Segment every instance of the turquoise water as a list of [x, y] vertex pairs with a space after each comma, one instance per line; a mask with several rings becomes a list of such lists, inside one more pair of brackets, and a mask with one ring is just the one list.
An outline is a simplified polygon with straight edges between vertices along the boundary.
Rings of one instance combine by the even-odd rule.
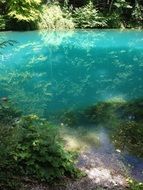
[[47, 31], [40, 32], [36, 31], [32, 32], [8, 32], [0, 33], [0, 37], [7, 40], [14, 40], [17, 42], [12, 46], [8, 46], [0, 50], [1, 51], [0, 60], [0, 77], [1, 96], [7, 96], [14, 101], [16, 105], [30, 113], [33, 112], [43, 115], [50, 112], [56, 112], [62, 110], [87, 107], [96, 102], [115, 99], [127, 100], [132, 99], [142, 98], [143, 94], [143, 31], [138, 31], [98, 30], [94, 31], [45, 32]]
[[[113, 101], [124, 102], [133, 101], [137, 99], [143, 99], [143, 31], [129, 30], [122, 31], [120, 30], [76, 30], [78, 31], [55, 32], [41, 31], [19, 32], [0, 32], [0, 40], [14, 40], [13, 46], [8, 45], [5, 47], [0, 49], [0, 98], [7, 97], [15, 106], [19, 108], [25, 113], [32, 113], [41, 115], [41, 116], [50, 118], [53, 115], [73, 110], [83, 110], [99, 102]], [[133, 170], [134, 176], [140, 178], [143, 182], [143, 160], [133, 155], [126, 153], [124, 157], [129, 164], [133, 164], [134, 168]], [[130, 115], [129, 119], [134, 116]]]

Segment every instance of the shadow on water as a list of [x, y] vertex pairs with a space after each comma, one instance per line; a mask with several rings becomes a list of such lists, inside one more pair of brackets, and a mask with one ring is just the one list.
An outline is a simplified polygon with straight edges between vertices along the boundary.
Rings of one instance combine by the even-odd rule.
[[[131, 165], [130, 169], [133, 176], [143, 182], [143, 127], [142, 123], [143, 113], [143, 48], [143, 31], [93, 30], [79, 30], [66, 32], [62, 31], [58, 32], [37, 31], [31, 32], [10, 32], [0, 33], [0, 38], [19, 42], [13, 46], [8, 46], [1, 50], [0, 59], [0, 97], [8, 97], [14, 105], [21, 109], [25, 113], [31, 113], [38, 114], [64, 126], [85, 126], [74, 133], [75, 128], [67, 132], [66, 140], [71, 143], [69, 146], [73, 146], [72, 141], [76, 149], [80, 149], [88, 147], [91, 151], [89, 157], [100, 158], [103, 164], [112, 167], [117, 160], [124, 165]], [[117, 163], [116, 169], [119, 167]], [[96, 159], [96, 164], [99, 164]]]

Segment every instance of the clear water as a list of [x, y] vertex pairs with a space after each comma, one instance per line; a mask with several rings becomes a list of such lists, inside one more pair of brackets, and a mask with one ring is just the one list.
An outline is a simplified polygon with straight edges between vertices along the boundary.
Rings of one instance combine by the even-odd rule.
[[[0, 49], [0, 97], [8, 97], [14, 105], [20, 108], [26, 113], [31, 113], [38, 114], [44, 117], [48, 117], [53, 114], [69, 110], [84, 109], [92, 105], [101, 101], [116, 100], [127, 101], [143, 98], [143, 31], [129, 30], [131, 31], [111, 30], [79, 30], [75, 31], [71, 31], [49, 32], [45, 31], [15, 32], [0, 32], [0, 40], [13, 40], [16, 42], [12, 46], [8, 46]], [[139, 176], [143, 180], [141, 173], [143, 169], [143, 160], [140, 160], [131, 156], [127, 156], [127, 163], [133, 163], [136, 168], [140, 167], [141, 171]]]
[[3, 89], [0, 95], [6, 95], [13, 99], [20, 107], [29, 112], [42, 113], [43, 109], [49, 112], [58, 111], [62, 109], [85, 107], [101, 100], [118, 99], [128, 100], [142, 97], [143, 93], [143, 31], [115, 31], [117, 30], [105, 31], [98, 30], [96, 31], [58, 32], [34, 32], [10, 32], [0, 33], [0, 36], [5, 39], [15, 40], [17, 43], [12, 46], [8, 46], [1, 50], [0, 61], [1, 89]]

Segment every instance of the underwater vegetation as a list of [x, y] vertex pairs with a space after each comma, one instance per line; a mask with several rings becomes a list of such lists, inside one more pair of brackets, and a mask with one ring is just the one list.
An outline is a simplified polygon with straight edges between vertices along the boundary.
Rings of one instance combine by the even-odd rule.
[[107, 122], [111, 120], [113, 121], [115, 119], [129, 121], [134, 121], [141, 122], [143, 119], [143, 100], [141, 99], [136, 99], [138, 100], [127, 101], [117, 100], [113, 100], [105, 102], [101, 102], [89, 107], [89, 108], [86, 109], [85, 112], [87, 118], [90, 122], [94, 122], [98, 123]]
[[84, 110], [77, 110], [70, 112], [66, 112], [60, 117], [65, 119], [62, 121], [65, 126], [73, 127], [78, 129], [78, 126], [87, 125], [95, 125], [97, 129], [98, 128], [103, 127], [107, 129], [116, 148], [125, 151], [127, 151], [132, 154], [140, 157], [143, 158], [143, 124], [142, 126], [143, 120], [143, 111], [142, 104], [143, 100], [141, 99], [137, 99], [139, 100], [128, 101], [130, 102], [115, 101], [101, 102], [89, 107]]
[[112, 135], [113, 141], [116, 147], [118, 147], [120, 150], [127, 151], [133, 155], [139, 156], [139, 157], [143, 158], [143, 127], [142, 122], [129, 121], [127, 122], [121, 122], [117, 128], [116, 128], [114, 133]]
[[[119, 117], [115, 116], [117, 125], [111, 126], [112, 116], [108, 117], [107, 118], [106, 110], [108, 114], [117, 114], [123, 109], [125, 113], [130, 113], [134, 106], [135, 113], [138, 113], [140, 108], [138, 106], [142, 100], [128, 103], [112, 102], [101, 103], [89, 108], [80, 114], [73, 113], [65, 113], [64, 118], [67, 117], [65, 120], [65, 129], [56, 126], [44, 119], [40, 118], [36, 115], [33, 114], [29, 115], [24, 115], [12, 107], [8, 100], [4, 97], [1, 101], [0, 114], [0, 187], [3, 189], [13, 189], [20, 188], [25, 178], [29, 178], [31, 180], [35, 180], [47, 182], [53, 182], [53, 180], [58, 179], [64, 176], [68, 177], [70, 179], [79, 177], [83, 175], [79, 170], [75, 168], [75, 152], [74, 154], [70, 151], [80, 151], [89, 146], [100, 146], [99, 140], [95, 133], [88, 133], [84, 128], [76, 127], [79, 114], [80, 118], [78, 122], [81, 120], [81, 116], [89, 118], [87, 121], [88, 125], [91, 122], [96, 124], [100, 122], [100, 125], [104, 121], [104, 123], [109, 122], [110, 126], [105, 125], [110, 132], [111, 129], [111, 136], [116, 147], [122, 151], [126, 150], [131, 153], [138, 156], [143, 157], [142, 152], [143, 154], [143, 133], [142, 118], [138, 118], [136, 121], [133, 116], [134, 121], [129, 118], [125, 120], [119, 113]], [[129, 185], [132, 190], [142, 190], [142, 184], [129, 179]], [[71, 124], [68, 119], [72, 118], [73, 120], [73, 115], [76, 115], [74, 123], [74, 131]], [[92, 114], [98, 118], [97, 122], [90, 119], [93, 118]], [[109, 113], [109, 106], [112, 111]], [[104, 120], [103, 120], [104, 115], [102, 113], [106, 116]], [[65, 142], [71, 143], [66, 145]], [[101, 117], [101, 121], [99, 119], [99, 115]], [[70, 127], [68, 129], [68, 121]], [[97, 110], [101, 112], [98, 114]], [[89, 115], [89, 109], [90, 111], [90, 118]], [[101, 125], [97, 127], [103, 126]]]
[[104, 31], [92, 31], [82, 30], [84, 31], [68, 32], [49, 32], [45, 31], [20, 33], [2, 33], [1, 36], [5, 36], [5, 40], [10, 39], [17, 40], [18, 43], [13, 46], [8, 46], [1, 50], [2, 54], [0, 56], [1, 61], [0, 66], [0, 97], [6, 96], [13, 102], [16, 107], [29, 114], [34, 113], [44, 117], [48, 117], [54, 113], [58, 114], [58, 112], [62, 111], [78, 109], [83, 109], [98, 102], [102, 102], [114, 98], [121, 98], [124, 100], [142, 98], [143, 86], [142, 74], [143, 76], [142, 61], [143, 57], [142, 50], [142, 32], [138, 32]]
[[126, 151], [134, 155], [139, 156], [143, 159], [143, 124], [142, 126], [143, 119], [143, 115], [142, 100], [135, 100], [137, 101], [122, 102], [124, 103], [118, 102], [110, 102], [97, 104], [97, 106], [89, 108], [86, 112], [87, 113], [86, 117], [90, 120], [89, 121], [103, 125], [102, 124], [108, 129], [109, 129], [111, 137], [113, 142], [117, 148], [123, 151]]
[[10, 106], [10, 103], [7, 97], [4, 97], [0, 99], [0, 123], [7, 126], [8, 125], [14, 126], [12, 125], [15, 123], [16, 119], [17, 119], [21, 116], [21, 112], [16, 109], [14, 109], [14, 108]]
[[[142, 65], [142, 61], [143, 57], [141, 39], [142, 41], [142, 32], [126, 32], [124, 33], [120, 31], [116, 32], [104, 31], [85, 31], [67, 32], [49, 32], [45, 31], [20, 33], [12, 33], [0, 34], [5, 37], [5, 40], [10, 39], [17, 40], [18, 43], [14, 44], [14, 46], [8, 46], [1, 50], [2, 54], [0, 57], [1, 61], [0, 66], [0, 97], [7, 96], [13, 102], [15, 106], [19, 108], [24, 112], [29, 114], [34, 113], [46, 118], [51, 114], [63, 111], [83, 108], [83, 109], [97, 102], [106, 101], [115, 97], [127, 100], [142, 97], [143, 90], [143, 83], [142, 76], [143, 72]], [[104, 47], [100, 47], [102, 43]], [[123, 46], [120, 42], [123, 41]]]

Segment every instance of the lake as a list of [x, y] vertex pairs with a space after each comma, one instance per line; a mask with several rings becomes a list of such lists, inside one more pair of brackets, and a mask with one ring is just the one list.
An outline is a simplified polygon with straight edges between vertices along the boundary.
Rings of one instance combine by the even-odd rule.
[[24, 114], [37, 114], [53, 122], [67, 126], [82, 127], [87, 131], [92, 131], [93, 133], [102, 134], [99, 138], [101, 142], [100, 148], [94, 148], [95, 154], [107, 150], [109, 155], [116, 153], [125, 165], [130, 165], [131, 175], [138, 180], [143, 181], [143, 126], [142, 122], [143, 118], [143, 31], [135, 30], [83, 30], [50, 32], [45, 30], [41, 31], [19, 32], [0, 32], [0, 41], [13, 40], [12, 45], [8, 45], [0, 49], [0, 98], [8, 97], [9, 101], [16, 107], [24, 112]]

